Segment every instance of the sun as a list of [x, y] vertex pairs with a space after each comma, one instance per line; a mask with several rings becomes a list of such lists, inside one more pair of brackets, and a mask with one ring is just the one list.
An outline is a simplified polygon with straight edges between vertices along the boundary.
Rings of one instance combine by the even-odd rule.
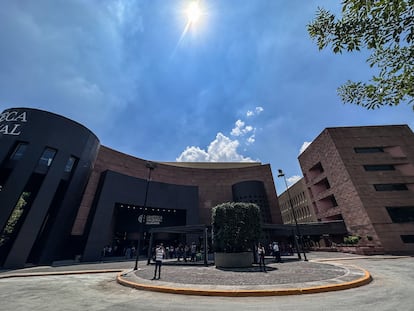
[[184, 6], [180, 6], [180, 21], [182, 17], [186, 18], [185, 25], [180, 37], [173, 52], [171, 57], [173, 57], [184, 39], [186, 35], [190, 33], [195, 36], [196, 34], [201, 32], [202, 29], [205, 25], [206, 18], [205, 18], [208, 14], [205, 6], [202, 0], [192, 0], [190, 1], [187, 0], [183, 1]]
[[188, 19], [188, 23], [191, 25], [196, 23], [199, 21], [202, 14], [202, 10], [200, 6], [198, 1], [192, 1], [188, 6], [186, 10], [186, 14]]

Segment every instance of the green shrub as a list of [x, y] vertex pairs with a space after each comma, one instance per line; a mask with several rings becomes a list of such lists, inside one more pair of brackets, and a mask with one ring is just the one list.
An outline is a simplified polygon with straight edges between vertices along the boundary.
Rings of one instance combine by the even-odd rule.
[[361, 238], [360, 236], [348, 236], [344, 238], [344, 242], [345, 244], [354, 245], [358, 243]]
[[214, 251], [219, 252], [224, 252], [229, 253], [250, 251], [255, 242], [260, 238], [261, 231], [260, 218], [260, 209], [256, 204], [250, 203], [246, 203], [228, 202], [215, 206], [212, 211], [213, 243]]

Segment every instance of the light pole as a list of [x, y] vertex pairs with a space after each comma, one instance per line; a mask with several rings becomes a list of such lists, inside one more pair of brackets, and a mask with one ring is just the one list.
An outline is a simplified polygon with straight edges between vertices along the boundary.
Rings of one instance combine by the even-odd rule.
[[[300, 245], [301, 245], [304, 257], [304, 261], [308, 261], [306, 255], [304, 247], [303, 238], [302, 234], [301, 233], [300, 228], [297, 221], [296, 213], [293, 207], [292, 200], [291, 198], [289, 189], [285, 175], [281, 169], [278, 169], [278, 177], [283, 177], [285, 182], [286, 187], [289, 200], [290, 207], [292, 212], [296, 228], [297, 233], [299, 237]], [[301, 259], [300, 251], [298, 248], [298, 258]], [[295, 237], [295, 242], [296, 240], [296, 235]]]
[[151, 179], [151, 175], [156, 166], [156, 163], [151, 162], [147, 162], [145, 165], [148, 170], [148, 175], [146, 183], [145, 195], [144, 199], [143, 210], [141, 221], [140, 222], [138, 217], [139, 227], [139, 234], [137, 247], [137, 251], [134, 270], [138, 270], [138, 265], [139, 257], [141, 249], [141, 238], [143, 234], [143, 230], [144, 226], [146, 223], [146, 209], [148, 194], [149, 187]]

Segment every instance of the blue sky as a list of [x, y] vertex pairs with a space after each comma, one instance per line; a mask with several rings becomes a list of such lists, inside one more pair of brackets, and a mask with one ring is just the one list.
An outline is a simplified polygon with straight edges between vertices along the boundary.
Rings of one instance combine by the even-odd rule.
[[371, 111], [352, 105], [344, 105], [337, 96], [336, 88], [348, 80], [368, 80], [373, 73], [365, 62], [367, 53], [335, 55], [328, 50], [319, 51], [307, 34], [306, 26], [314, 17], [318, 6], [338, 11], [341, 7], [339, 1], [325, 0], [286, 0], [200, 0], [203, 14], [198, 22], [193, 24], [184, 32], [188, 20], [185, 11], [191, 0], [144, 0], [128, 1], [22, 0], [0, 2], [0, 110], [13, 107], [31, 107], [58, 113], [83, 124], [96, 134], [103, 145], [140, 158], [162, 161], [257, 161], [271, 164], [278, 194], [286, 190], [283, 182], [277, 178], [277, 168], [283, 169], [289, 178], [302, 175], [297, 159], [302, 145], [311, 142], [325, 127], [394, 124], [408, 124], [414, 129], [413, 112], [408, 105]]

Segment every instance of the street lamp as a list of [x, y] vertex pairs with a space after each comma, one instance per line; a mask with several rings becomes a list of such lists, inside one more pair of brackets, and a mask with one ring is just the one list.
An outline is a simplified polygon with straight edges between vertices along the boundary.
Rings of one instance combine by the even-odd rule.
[[[299, 237], [300, 243], [301, 244], [304, 257], [304, 261], [308, 261], [306, 255], [304, 247], [303, 238], [303, 237], [301, 233], [300, 228], [297, 221], [296, 213], [293, 207], [292, 200], [291, 198], [289, 189], [285, 175], [281, 169], [278, 169], [278, 177], [283, 177], [285, 182], [286, 187], [290, 205], [291, 211], [293, 215], [294, 220], [297, 233]], [[300, 251], [298, 247], [298, 258], [301, 259]], [[296, 242], [296, 238], [295, 236], [295, 240]]]
[[138, 218], [139, 224], [139, 233], [136, 258], [134, 270], [138, 270], [138, 265], [139, 257], [141, 249], [141, 237], [143, 234], [143, 229], [146, 222], [146, 209], [148, 194], [149, 186], [150, 184], [152, 171], [156, 168], [156, 163], [151, 162], [147, 162], [145, 165], [148, 170], [148, 175], [146, 183], [145, 197], [144, 200], [142, 217], [140, 222]]

